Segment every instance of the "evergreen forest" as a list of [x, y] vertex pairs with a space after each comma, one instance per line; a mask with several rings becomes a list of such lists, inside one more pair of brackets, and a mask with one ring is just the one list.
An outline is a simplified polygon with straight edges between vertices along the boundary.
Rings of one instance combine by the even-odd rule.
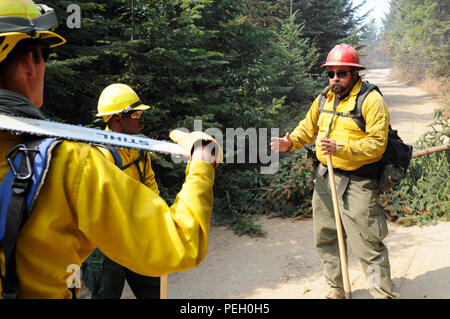
[[[449, 82], [449, 2], [442, 0], [393, 0], [381, 31], [361, 11], [362, 4], [354, 6], [351, 0], [142, 0], [110, 0], [106, 1], [72, 0], [50, 0], [45, 3], [55, 9], [60, 23], [57, 32], [67, 39], [67, 44], [54, 49], [47, 64], [43, 112], [51, 119], [68, 123], [103, 128], [103, 121], [95, 117], [98, 98], [105, 87], [113, 83], [126, 83], [135, 90], [143, 103], [152, 107], [144, 113], [145, 127], [144, 134], [151, 138], [168, 140], [169, 131], [178, 128], [194, 129], [194, 121], [201, 121], [203, 131], [214, 128], [225, 132], [227, 128], [268, 129], [269, 135], [260, 138], [259, 145], [269, 145], [271, 128], [278, 128], [280, 135], [292, 130], [307, 112], [312, 102], [329, 81], [320, 67], [335, 44], [345, 43], [353, 46], [367, 57], [375, 53], [381, 56], [374, 65], [391, 63], [400, 70], [426, 74], [440, 83]], [[238, 234], [262, 235], [264, 231], [252, 220], [257, 213], [287, 217], [310, 217], [313, 175], [311, 162], [303, 151], [280, 155], [280, 166], [277, 174], [260, 174], [261, 166], [268, 166], [260, 160], [238, 163], [239, 151], [233, 138], [233, 147], [224, 146], [226, 163], [216, 169], [213, 218], [216, 225], [229, 225]], [[169, 156], [155, 153], [152, 157], [152, 164], [162, 197], [171, 205], [184, 180], [185, 164], [174, 163]], [[80, 26], [75, 28], [69, 22], [75, 17], [68, 7], [75, 2], [80, 8]], [[382, 199], [391, 207], [395, 206], [395, 195]], [[449, 156], [447, 151], [437, 161], [445, 160], [448, 169]], [[444, 186], [449, 184], [448, 170], [443, 176]], [[235, 139], [250, 143], [245, 135]]]

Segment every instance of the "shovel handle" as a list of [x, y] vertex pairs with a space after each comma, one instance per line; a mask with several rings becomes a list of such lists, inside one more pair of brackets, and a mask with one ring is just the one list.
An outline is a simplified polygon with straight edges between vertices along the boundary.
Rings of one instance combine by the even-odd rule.
[[167, 289], [168, 275], [164, 275], [160, 277], [160, 299], [167, 299]]
[[327, 164], [329, 179], [330, 188], [331, 188], [333, 204], [335, 217], [337, 231], [340, 259], [343, 278], [345, 296], [347, 300], [352, 298], [351, 292], [351, 288], [348, 271], [348, 264], [344, 238], [343, 229], [339, 208], [335, 182], [334, 171], [332, 164], [331, 155], [327, 155]]

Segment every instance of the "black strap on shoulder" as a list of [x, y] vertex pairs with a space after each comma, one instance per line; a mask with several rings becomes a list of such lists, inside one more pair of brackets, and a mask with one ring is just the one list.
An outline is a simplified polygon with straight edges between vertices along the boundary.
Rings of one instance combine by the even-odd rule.
[[[145, 156], [146, 152], [140, 151], [139, 150], [139, 155], [137, 159], [134, 161], [125, 166], [123, 169], [125, 169], [129, 167], [134, 164], [135, 165], [138, 172], [140, 178], [140, 182], [143, 183], [145, 182], [145, 177], [146, 167], [147, 157]], [[141, 170], [139, 164], [143, 159], [144, 171], [143, 173]]]
[[319, 113], [321, 113], [325, 104], [327, 98], [327, 94], [329, 90], [329, 86], [323, 89], [319, 96]]
[[120, 155], [116, 149], [113, 146], [109, 145], [100, 145], [103, 147], [107, 149], [112, 155], [114, 159], [115, 163], [115, 165], [119, 167], [119, 168], [123, 170], [124, 169], [122, 166], [122, 161]]
[[362, 114], [362, 105], [364, 100], [371, 91], [375, 89], [382, 95], [380, 89], [375, 85], [371, 84], [367, 81], [363, 81], [360, 91], [356, 98], [356, 104], [354, 109], [351, 113], [337, 112], [336, 110], [330, 111], [332, 110], [323, 110], [326, 100], [327, 92], [330, 90], [328, 85], [321, 93], [319, 99], [319, 112], [331, 113], [343, 117], [351, 117], [355, 122], [361, 130], [365, 132], [366, 123], [364, 118]]
[[363, 102], [367, 96], [371, 91], [375, 89], [376, 90], [382, 95], [381, 91], [380, 90], [377, 86], [366, 81], [365, 80], [362, 84], [361, 89], [357, 96], [356, 100], [356, 104], [355, 108], [352, 113], [354, 116], [353, 118], [356, 123], [361, 130], [365, 132], [366, 124], [365, 120], [362, 114], [362, 106]]
[[[2, 297], [5, 299], [13, 299], [17, 298], [17, 290], [18, 286], [16, 268], [16, 242], [19, 230], [25, 222], [27, 217], [25, 213], [27, 190], [32, 180], [33, 171], [32, 169], [33, 161], [42, 138], [31, 140], [26, 144], [20, 144], [12, 148], [7, 155], [7, 161], [11, 166], [14, 177], [12, 184], [12, 196], [8, 207], [7, 214], [4, 239], [5, 269], [5, 276], [1, 278], [2, 282]], [[22, 152], [23, 156], [17, 169], [11, 161], [12, 154], [17, 150]]]
[[[144, 159], [143, 160], [143, 172], [141, 176], [141, 182], [144, 183], [145, 183], [146, 174], [147, 172], [147, 168], [149, 153], [144, 151], [142, 151], [143, 153], [142, 155]], [[139, 166], [138, 169], [139, 171]]]
[[128, 168], [133, 165], [138, 165], [141, 160], [142, 160], [144, 156], [143, 157], [143, 152], [141, 151], [139, 151], [139, 157], [138, 155], [137, 159], [130, 163], [122, 167], [122, 170], [124, 170]]
[[[139, 150], [139, 155], [136, 160], [123, 166], [122, 165], [122, 161], [118, 152], [113, 146], [98, 144], [108, 150], [109, 150], [113, 157], [116, 165], [117, 166], [122, 170], [125, 170], [131, 166], [134, 165], [136, 166], [140, 179], [141, 182], [144, 183], [146, 174], [147, 164], [148, 159], [147, 156], [148, 153], [144, 151]], [[140, 168], [139, 164], [143, 159], [144, 167], [144, 171], [142, 172]]]

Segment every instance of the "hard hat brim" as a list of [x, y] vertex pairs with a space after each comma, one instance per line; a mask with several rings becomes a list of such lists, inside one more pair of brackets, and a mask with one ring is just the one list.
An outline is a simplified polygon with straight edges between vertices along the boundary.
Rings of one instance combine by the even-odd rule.
[[345, 62], [331, 62], [329, 63], [328, 63], [321, 65], [321, 68], [324, 68], [332, 66], [343, 66], [356, 67], [362, 70], [367, 68], [363, 66], [362, 65], [353, 63]]
[[68, 41], [63, 37], [54, 32], [50, 31], [42, 31], [38, 33], [42, 35], [40, 38], [40, 39], [45, 41], [49, 40], [51, 42], [50, 44], [50, 48], [53, 48], [64, 44]]
[[[150, 106], [144, 104], [140, 104], [129, 111], [135, 111], [142, 110], [142, 111], [146, 110], [150, 108]], [[112, 111], [110, 112], [105, 112], [97, 113], [96, 115], [97, 117], [111, 115], [117, 114], [121, 113], [116, 111]]]
[[141, 111], [146, 110], [150, 108], [150, 106], [142, 104], [140, 104], [140, 105], [132, 109], [134, 111], [141, 110], [143, 110]]
[[[44, 41], [49, 42], [51, 48], [65, 44], [67, 42], [65, 38], [51, 31], [38, 31], [35, 37], [33, 37], [25, 33], [19, 32], [10, 32], [0, 33], [0, 37], [9, 37], [16, 36], [17, 41], [16, 44], [21, 40], [26, 39], [31, 39], [40, 40]], [[15, 45], [14, 43], [13, 48]]]
[[66, 39], [59, 35], [51, 31], [40, 31], [33, 37], [25, 33], [17, 32], [8, 32], [0, 33], [0, 37], [6, 37], [1, 46], [0, 58], [0, 62], [4, 60], [8, 55], [21, 40], [25, 40], [32, 39], [39, 41], [51, 48], [53, 48], [66, 43]]

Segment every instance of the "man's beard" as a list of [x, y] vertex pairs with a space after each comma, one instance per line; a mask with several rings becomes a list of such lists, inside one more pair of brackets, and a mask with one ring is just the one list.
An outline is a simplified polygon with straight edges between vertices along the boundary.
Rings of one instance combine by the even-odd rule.
[[345, 86], [340, 82], [336, 83], [331, 84], [331, 89], [333, 93], [339, 96], [340, 95], [341, 95], [348, 89], [352, 82], [349, 83], [349, 86]]
[[340, 81], [330, 84], [331, 91], [335, 94], [339, 96], [341, 96], [347, 92], [347, 90], [351, 89], [355, 84], [359, 78], [360, 77], [356, 76], [350, 75], [352, 76], [351, 81], [349, 81], [347, 86], [343, 86], [345, 85], [341, 82]]

